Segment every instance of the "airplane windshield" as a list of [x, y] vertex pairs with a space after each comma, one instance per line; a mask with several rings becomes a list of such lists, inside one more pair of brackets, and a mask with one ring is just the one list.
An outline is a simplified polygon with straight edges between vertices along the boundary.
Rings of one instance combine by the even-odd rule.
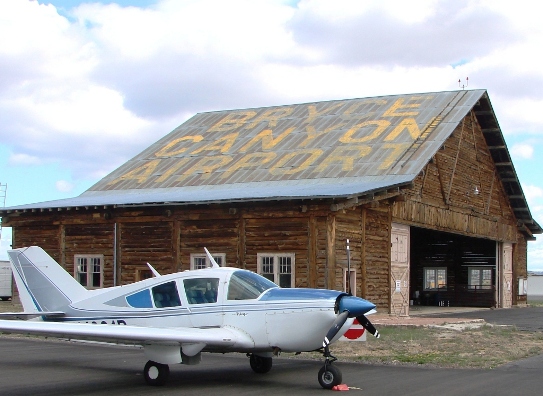
[[239, 300], [256, 299], [265, 291], [269, 289], [278, 287], [278, 285], [259, 275], [248, 271], [235, 271], [232, 275], [230, 279], [227, 297], [228, 300]]

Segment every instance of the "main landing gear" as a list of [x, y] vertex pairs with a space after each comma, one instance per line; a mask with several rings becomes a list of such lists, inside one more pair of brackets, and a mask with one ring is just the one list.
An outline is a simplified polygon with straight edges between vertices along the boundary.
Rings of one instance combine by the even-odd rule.
[[252, 370], [256, 373], [263, 374], [268, 372], [271, 370], [273, 361], [271, 357], [265, 357], [253, 354], [247, 354], [250, 359], [250, 366]]
[[161, 386], [165, 384], [169, 376], [169, 365], [165, 364], [158, 363], [150, 360], [146, 364], [143, 372], [145, 380], [148, 385], [157, 386]]
[[318, 376], [318, 380], [321, 386], [325, 389], [332, 389], [333, 387], [342, 383], [342, 372], [336, 367], [331, 364], [337, 360], [330, 352], [328, 346], [326, 346], [323, 353], [325, 360], [324, 366], [319, 370]]

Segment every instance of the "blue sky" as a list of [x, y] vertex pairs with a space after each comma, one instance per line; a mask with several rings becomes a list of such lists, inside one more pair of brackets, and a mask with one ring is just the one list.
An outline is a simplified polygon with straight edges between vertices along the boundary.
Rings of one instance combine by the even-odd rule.
[[[525, 0], [515, 2], [495, 0], [335, 0], [193, 0], [51, 1], [1, 0], [0, 5], [0, 184], [8, 183], [7, 206], [78, 196], [95, 182], [196, 113], [206, 111], [370, 96], [458, 89], [458, 80], [469, 77], [469, 88], [487, 88], [534, 218], [543, 225], [543, 181], [537, 169], [543, 169], [543, 121], [539, 115], [543, 104], [543, 76], [539, 56], [543, 43], [543, 27], [539, 20], [543, 5]], [[529, 246], [529, 270], [543, 270], [543, 236]], [[0, 259], [5, 259], [12, 233], [4, 227], [0, 247]]]

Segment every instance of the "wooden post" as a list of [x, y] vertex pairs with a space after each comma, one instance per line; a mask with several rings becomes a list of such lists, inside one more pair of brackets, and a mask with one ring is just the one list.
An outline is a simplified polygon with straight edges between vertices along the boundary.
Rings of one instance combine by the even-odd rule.
[[[65, 234], [65, 227], [62, 223], [59, 227], [59, 248], [60, 262], [61, 266], [67, 269], [66, 264], [65, 249], [66, 251]], [[73, 273], [74, 272], [67, 270], [71, 273]]]
[[326, 261], [325, 280], [325, 288], [330, 289], [335, 289], [335, 270], [336, 266], [335, 253], [336, 226], [336, 218], [334, 214], [329, 214], [327, 218], [327, 245], [326, 249], [327, 257]]
[[180, 220], [175, 219], [173, 225], [173, 235], [172, 240], [174, 245], [173, 248], [173, 258], [174, 260], [173, 267], [176, 273], [182, 270], [182, 266], [180, 248], [181, 243]]
[[238, 233], [239, 231], [238, 238], [238, 255], [237, 259], [240, 261], [237, 263], [237, 267], [246, 269], [245, 255], [246, 249], [246, 230], [245, 228], [246, 224], [246, 220], [244, 216], [240, 212], [239, 220]]
[[309, 224], [308, 253], [308, 286], [311, 288], [317, 288], [317, 235], [318, 231], [316, 218], [313, 214], [309, 218]]

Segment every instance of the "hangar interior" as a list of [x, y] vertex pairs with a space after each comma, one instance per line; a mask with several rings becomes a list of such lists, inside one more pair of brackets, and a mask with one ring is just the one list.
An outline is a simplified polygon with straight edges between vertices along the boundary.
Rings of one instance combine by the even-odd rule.
[[497, 297], [496, 291], [497, 263], [497, 245], [495, 241], [430, 230], [416, 227], [411, 227], [410, 249], [411, 253], [410, 280], [410, 295], [414, 305], [496, 307]]

